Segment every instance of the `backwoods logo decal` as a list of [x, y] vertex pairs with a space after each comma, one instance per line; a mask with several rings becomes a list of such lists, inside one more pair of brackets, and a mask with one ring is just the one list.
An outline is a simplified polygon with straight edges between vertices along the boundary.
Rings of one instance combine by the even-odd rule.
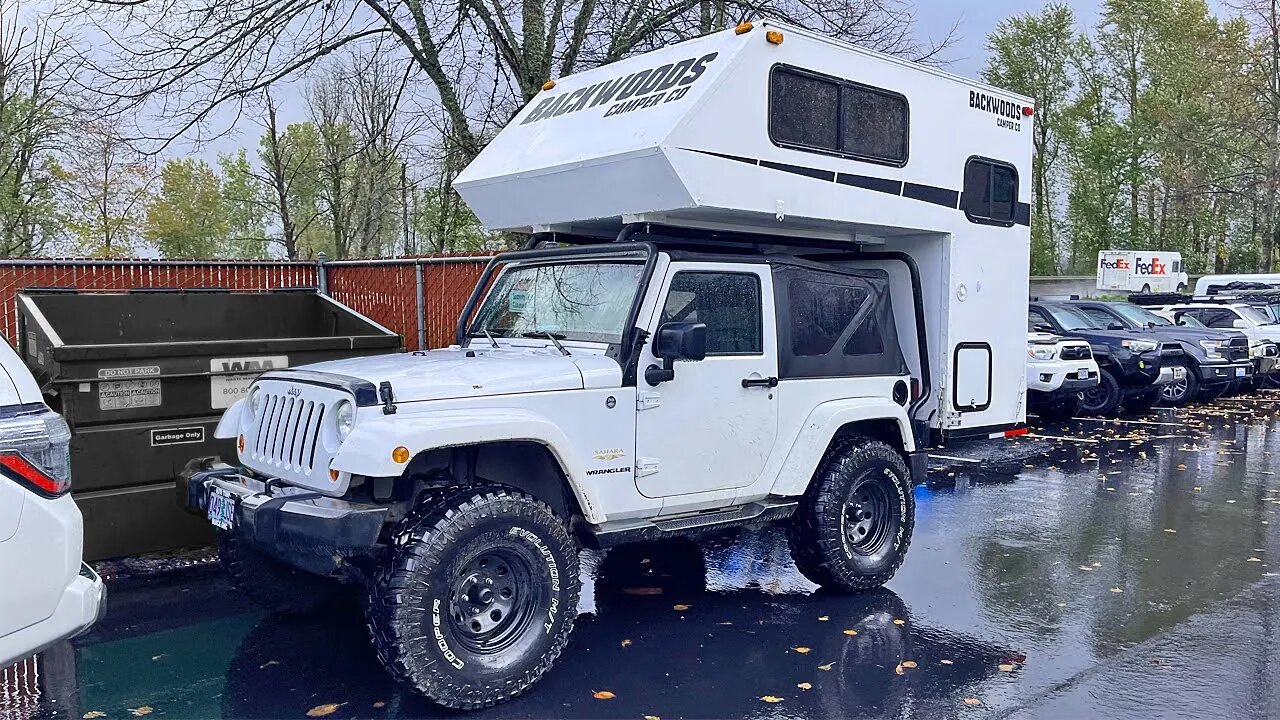
[[690, 86], [703, 75], [708, 64], [715, 60], [718, 54], [714, 52], [698, 58], [688, 58], [676, 63], [670, 63], [608, 80], [586, 87], [541, 98], [521, 122], [522, 125], [537, 122], [586, 109], [608, 105], [603, 116], [608, 117], [678, 100], [686, 95]]

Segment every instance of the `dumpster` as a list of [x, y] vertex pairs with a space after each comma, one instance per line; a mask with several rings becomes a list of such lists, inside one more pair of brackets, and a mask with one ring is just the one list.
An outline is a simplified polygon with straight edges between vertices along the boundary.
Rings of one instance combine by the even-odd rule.
[[266, 370], [348, 357], [398, 352], [401, 337], [316, 291], [247, 292], [207, 291], [105, 293], [28, 290], [18, 296], [20, 353], [40, 383], [52, 408], [63, 414], [73, 432], [71, 447], [74, 496], [85, 517], [85, 559], [94, 560], [206, 543], [214, 539], [207, 521], [184, 512], [174, 502], [175, 477], [191, 459], [206, 456], [236, 457], [232, 440], [214, 440], [212, 432], [223, 410], [245, 394], [254, 377]]

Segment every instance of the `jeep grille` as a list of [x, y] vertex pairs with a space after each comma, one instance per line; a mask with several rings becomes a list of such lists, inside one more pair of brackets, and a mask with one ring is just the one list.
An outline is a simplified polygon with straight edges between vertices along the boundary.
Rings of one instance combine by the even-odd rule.
[[326, 432], [326, 421], [333, 416], [335, 404], [351, 397], [344, 392], [333, 388], [282, 381], [262, 380], [256, 386], [263, 397], [252, 428], [245, 434], [245, 449], [240, 455], [241, 462], [256, 471], [296, 484], [319, 489], [331, 489], [332, 485], [327, 473], [334, 453], [325, 446], [334, 442], [332, 434]]

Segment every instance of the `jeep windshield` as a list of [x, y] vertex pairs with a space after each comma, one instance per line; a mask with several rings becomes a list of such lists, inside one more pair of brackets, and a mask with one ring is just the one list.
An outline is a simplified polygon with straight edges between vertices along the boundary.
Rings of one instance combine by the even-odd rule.
[[621, 342], [633, 300], [639, 288], [643, 267], [640, 263], [616, 262], [566, 262], [510, 267], [498, 278], [479, 309], [468, 333], [471, 337], [561, 339], [615, 344]]

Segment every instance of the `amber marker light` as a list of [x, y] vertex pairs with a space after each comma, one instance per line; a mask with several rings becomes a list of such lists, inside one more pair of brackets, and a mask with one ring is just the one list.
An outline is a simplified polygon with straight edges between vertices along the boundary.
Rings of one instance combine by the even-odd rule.
[[774, 30], [770, 30], [766, 32], [766, 39], [770, 44], [779, 45], [783, 43], [784, 38], [782, 32]]
[[394, 462], [402, 464], [408, 461], [410, 456], [409, 450], [403, 446], [397, 446], [392, 452], [391, 456]]

